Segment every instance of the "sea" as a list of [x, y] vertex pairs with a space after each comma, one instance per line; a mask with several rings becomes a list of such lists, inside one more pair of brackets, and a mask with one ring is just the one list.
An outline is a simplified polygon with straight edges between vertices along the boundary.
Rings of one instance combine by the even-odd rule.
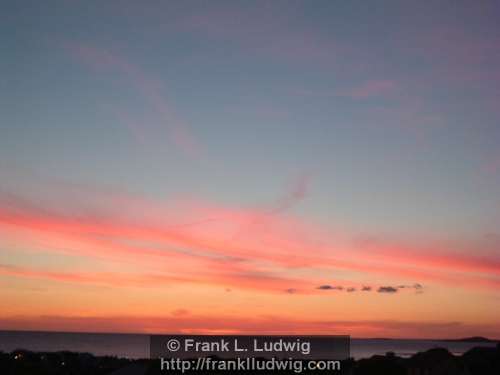
[[[9, 352], [19, 349], [34, 351], [62, 351], [85, 352], [100, 356], [107, 355], [135, 359], [149, 357], [149, 335], [140, 334], [90, 333], [34, 332], [30, 331], [0, 331], [0, 351]], [[399, 356], [408, 357], [416, 353], [435, 348], [445, 348], [455, 355], [459, 355], [476, 346], [496, 347], [496, 343], [488, 342], [475, 343], [469, 342], [411, 339], [373, 339], [351, 338], [350, 356], [356, 359], [368, 358], [374, 355], [384, 355], [388, 352], [392, 352]]]

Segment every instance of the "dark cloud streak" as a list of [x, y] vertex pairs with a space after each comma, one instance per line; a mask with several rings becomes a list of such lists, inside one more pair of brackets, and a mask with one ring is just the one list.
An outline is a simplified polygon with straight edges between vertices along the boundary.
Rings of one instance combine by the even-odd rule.
[[378, 288], [377, 292], [380, 293], [394, 293], [398, 292], [398, 288], [397, 288], [390, 286], [382, 286]]

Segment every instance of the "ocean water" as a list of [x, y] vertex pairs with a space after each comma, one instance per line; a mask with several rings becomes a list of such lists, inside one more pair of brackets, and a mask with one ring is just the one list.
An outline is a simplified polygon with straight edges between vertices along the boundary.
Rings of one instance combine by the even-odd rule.
[[[0, 351], [9, 352], [18, 349], [24, 349], [34, 351], [62, 351], [87, 352], [96, 355], [107, 355], [131, 358], [147, 358], [149, 354], [149, 336], [141, 334], [113, 334], [91, 333], [67, 333], [45, 332], [13, 331], [0, 331]], [[455, 342], [428, 340], [402, 339], [387, 340], [383, 339], [351, 339], [351, 356], [357, 359], [370, 357], [376, 354], [383, 355], [389, 352], [393, 352], [400, 356], [410, 356], [416, 353], [434, 348], [445, 348], [455, 354], [459, 355], [476, 346], [489, 346], [494, 347], [496, 343], [481, 343]]]
[[364, 358], [368, 358], [374, 355], [384, 355], [389, 352], [394, 352], [397, 356], [404, 357], [408, 357], [417, 353], [435, 348], [445, 348], [455, 355], [460, 355], [473, 348], [478, 346], [487, 347], [495, 347], [497, 343], [482, 342], [478, 343], [464, 342], [457, 342], [433, 340], [399, 339], [390, 340], [382, 339], [354, 339], [351, 339], [351, 357], [357, 359]]

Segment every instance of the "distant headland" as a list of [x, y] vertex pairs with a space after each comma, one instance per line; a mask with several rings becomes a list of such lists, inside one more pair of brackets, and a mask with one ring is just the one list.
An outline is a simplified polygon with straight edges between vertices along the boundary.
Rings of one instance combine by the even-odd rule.
[[440, 341], [453, 342], [460, 342], [479, 343], [491, 343], [500, 342], [500, 340], [495, 340], [480, 336], [472, 336], [474, 337], [469, 337], [454, 339], [448, 339], [442, 340]]

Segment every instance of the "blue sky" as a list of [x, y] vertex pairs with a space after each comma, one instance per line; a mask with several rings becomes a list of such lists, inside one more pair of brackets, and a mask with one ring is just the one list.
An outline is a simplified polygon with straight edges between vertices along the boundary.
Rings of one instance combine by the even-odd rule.
[[459, 1], [348, 1], [216, 1], [212, 2], [182, 1], [106, 1], [7, 2], [0, 18], [0, 69], [2, 73], [0, 96], [0, 193], [9, 198], [13, 194], [41, 206], [73, 210], [78, 194], [67, 192], [69, 186], [83, 190], [120, 192], [159, 202], [193, 200], [242, 209], [275, 210], [348, 233], [352, 238], [381, 238], [414, 243], [452, 242], [471, 255], [474, 247], [496, 260], [499, 244], [484, 246], [484, 242], [498, 237], [500, 198], [500, 68], [500, 7], [493, 2]]
[[[490, 77], [498, 78], [498, 29], [493, 5], [471, 5], [467, 2], [432, 2], [423, 7], [414, 2], [391, 2], [384, 4], [317, 2], [310, 4], [299, 2], [214, 3], [210, 6], [194, 2], [172, 2], [161, 4], [63, 2], [56, 6], [11, 4], [2, 19], [9, 32], [2, 32], [4, 85], [2, 92], [2, 161], [34, 170], [41, 174], [129, 187], [144, 193], [164, 196], [173, 193], [190, 193], [254, 204], [270, 200], [293, 176], [312, 172], [314, 195], [307, 213], [328, 218], [328, 211], [339, 211], [350, 220], [386, 221], [392, 228], [412, 211], [411, 226], [428, 223], [427, 210], [436, 210], [434, 218], [451, 223], [461, 210], [469, 211], [472, 221], [458, 222], [459, 229], [482, 228], [498, 206], [483, 196], [498, 200], [498, 173], [484, 173], [483, 166], [498, 159], [498, 86]], [[203, 154], [192, 158], [173, 144], [164, 132], [168, 125], [131, 75], [116, 66], [99, 67], [73, 50], [83, 47], [110, 54], [139, 70], [154, 86], [179, 122], [183, 122]], [[152, 143], [142, 147], [122, 119], [136, 122]], [[439, 229], [454, 230], [438, 222]], [[389, 205], [391, 213], [382, 213]]]

